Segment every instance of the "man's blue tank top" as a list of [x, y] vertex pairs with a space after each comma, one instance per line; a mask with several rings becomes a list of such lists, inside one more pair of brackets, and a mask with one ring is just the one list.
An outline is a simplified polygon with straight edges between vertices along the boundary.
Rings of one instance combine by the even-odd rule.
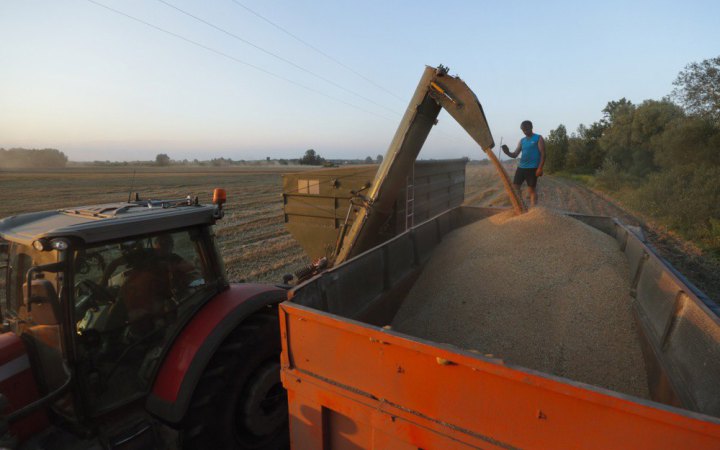
[[538, 168], [541, 160], [538, 144], [540, 137], [538, 134], [534, 134], [530, 137], [525, 137], [521, 139], [521, 157], [519, 165], [519, 168]]

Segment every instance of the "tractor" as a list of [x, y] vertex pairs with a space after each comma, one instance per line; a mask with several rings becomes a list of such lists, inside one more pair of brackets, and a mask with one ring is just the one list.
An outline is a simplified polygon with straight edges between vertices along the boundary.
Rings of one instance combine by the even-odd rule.
[[21, 448], [282, 448], [287, 446], [287, 401], [280, 380], [277, 304], [286, 298], [286, 287], [263, 284], [229, 284], [215, 243], [212, 225], [223, 216], [224, 192], [217, 190], [213, 205], [201, 205], [196, 199], [142, 200], [57, 210], [13, 216], [0, 221], [0, 302], [4, 329], [0, 337], [0, 436], [0, 447]]

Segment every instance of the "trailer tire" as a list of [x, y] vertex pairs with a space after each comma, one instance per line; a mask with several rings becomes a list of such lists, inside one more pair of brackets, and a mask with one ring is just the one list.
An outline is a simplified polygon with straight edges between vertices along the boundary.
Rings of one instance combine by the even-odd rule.
[[287, 397], [280, 381], [279, 355], [281, 350], [277, 307], [254, 314], [244, 320], [227, 338], [212, 357], [195, 390], [180, 434], [183, 450], [203, 449], [236, 450], [275, 450], [289, 448]]

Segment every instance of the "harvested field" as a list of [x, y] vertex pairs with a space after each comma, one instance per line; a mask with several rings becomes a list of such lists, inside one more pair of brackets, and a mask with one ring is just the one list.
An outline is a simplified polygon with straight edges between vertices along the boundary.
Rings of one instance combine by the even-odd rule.
[[516, 218], [506, 213], [463, 227], [448, 235], [435, 251], [394, 319], [393, 328], [408, 334], [493, 355], [507, 362], [641, 397], [649, 397], [643, 359], [631, 311], [627, 262], [612, 238], [575, 220], [543, 208], [536, 208]]

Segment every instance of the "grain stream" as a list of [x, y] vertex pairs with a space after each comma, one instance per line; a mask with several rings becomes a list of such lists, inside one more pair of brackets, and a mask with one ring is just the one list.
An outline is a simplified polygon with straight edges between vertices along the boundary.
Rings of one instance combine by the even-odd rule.
[[489, 354], [506, 362], [640, 397], [649, 398], [645, 368], [631, 309], [627, 261], [612, 238], [576, 220], [544, 208], [534, 208], [528, 213], [517, 217], [504, 213], [461, 228], [448, 235], [437, 248], [393, 321], [393, 329], [415, 336]]

